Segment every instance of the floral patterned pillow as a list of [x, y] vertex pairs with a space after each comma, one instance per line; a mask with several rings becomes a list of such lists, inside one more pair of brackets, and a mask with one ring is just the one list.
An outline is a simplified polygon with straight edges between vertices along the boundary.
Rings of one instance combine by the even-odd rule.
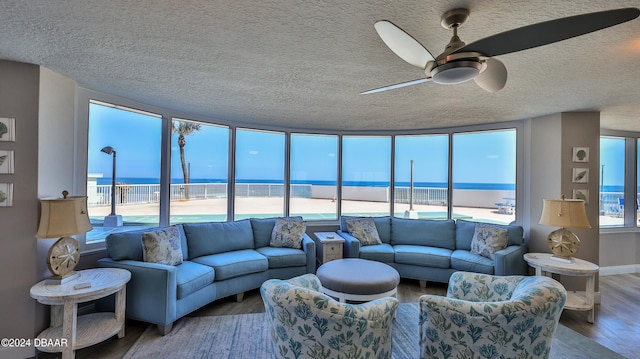
[[495, 252], [506, 247], [508, 236], [507, 230], [490, 224], [477, 223], [475, 229], [474, 235], [471, 242], [471, 253], [477, 254], [489, 258], [493, 260]]
[[302, 247], [301, 245], [306, 228], [306, 225], [301, 217], [279, 217], [277, 219], [271, 235], [270, 244], [271, 247], [283, 247], [299, 249]]
[[181, 239], [179, 231], [176, 226], [171, 226], [162, 229], [148, 232], [142, 234], [143, 258], [144, 262], [150, 262], [171, 265], [177, 265], [183, 263], [183, 257], [181, 245]]
[[345, 220], [349, 233], [359, 240], [362, 246], [380, 244], [382, 243], [378, 232], [374, 222], [372, 218], [361, 218], [357, 219]]

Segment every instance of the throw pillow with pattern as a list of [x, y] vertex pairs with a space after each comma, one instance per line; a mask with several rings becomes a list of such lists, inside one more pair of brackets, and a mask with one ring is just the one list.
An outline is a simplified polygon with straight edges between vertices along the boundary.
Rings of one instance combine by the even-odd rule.
[[507, 230], [493, 225], [481, 223], [476, 223], [475, 230], [471, 243], [471, 253], [477, 254], [493, 260], [495, 252], [506, 247], [508, 236]]
[[182, 263], [183, 259], [179, 229], [175, 226], [170, 226], [163, 229], [142, 233], [143, 259], [146, 262], [150, 262], [171, 265], [177, 265]]
[[362, 246], [380, 244], [382, 243], [373, 218], [360, 218], [358, 219], [352, 219], [346, 221], [349, 233], [359, 240]]
[[306, 225], [301, 217], [277, 217], [271, 236], [270, 243], [270, 247], [282, 247], [300, 249], [306, 228]]

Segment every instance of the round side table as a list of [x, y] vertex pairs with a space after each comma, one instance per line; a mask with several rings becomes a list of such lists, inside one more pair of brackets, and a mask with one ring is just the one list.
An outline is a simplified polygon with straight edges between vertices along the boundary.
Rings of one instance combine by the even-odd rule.
[[[37, 346], [38, 350], [45, 352], [62, 352], [62, 359], [73, 359], [77, 350], [101, 342], [117, 334], [119, 338], [124, 337], [125, 323], [126, 284], [131, 278], [130, 272], [124, 269], [108, 268], [100, 268], [79, 271], [79, 277], [63, 284], [46, 284], [46, 280], [39, 282], [31, 288], [30, 295], [40, 303], [52, 306], [51, 310], [50, 327], [44, 330], [37, 338], [42, 345]], [[77, 304], [94, 300], [104, 297], [116, 293], [115, 313], [93, 313], [77, 317]]]
[[564, 309], [584, 311], [589, 311], [587, 321], [594, 324], [594, 298], [595, 276], [599, 270], [599, 266], [595, 264], [585, 260], [574, 258], [572, 263], [565, 263], [551, 259], [552, 254], [548, 253], [526, 253], [523, 257], [528, 264], [535, 269], [535, 274], [549, 276], [553, 273], [571, 276], [581, 276], [586, 277], [586, 291], [584, 295], [574, 292], [568, 292]]

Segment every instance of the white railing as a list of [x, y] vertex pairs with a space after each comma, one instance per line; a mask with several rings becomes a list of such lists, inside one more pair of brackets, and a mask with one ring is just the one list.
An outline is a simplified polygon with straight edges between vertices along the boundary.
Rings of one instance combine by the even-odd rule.
[[[196, 200], [218, 198], [227, 198], [227, 183], [193, 183], [191, 184], [170, 184], [170, 200]], [[160, 184], [116, 184], [116, 205], [127, 205], [155, 203], [160, 202]], [[248, 184], [235, 184], [235, 196], [240, 197], [284, 197], [284, 184], [276, 184], [246, 183]], [[446, 205], [447, 201], [447, 188], [437, 188], [415, 187], [413, 191], [413, 204]], [[111, 193], [111, 185], [90, 185], [87, 190], [89, 207], [110, 205]], [[312, 185], [304, 184], [293, 184], [291, 188], [291, 196], [295, 198], [311, 198], [311, 192]], [[409, 203], [409, 187], [395, 187], [395, 199], [397, 203]]]
[[624, 212], [622, 199], [624, 198], [624, 192], [600, 192], [600, 214], [607, 216], [622, 216]]

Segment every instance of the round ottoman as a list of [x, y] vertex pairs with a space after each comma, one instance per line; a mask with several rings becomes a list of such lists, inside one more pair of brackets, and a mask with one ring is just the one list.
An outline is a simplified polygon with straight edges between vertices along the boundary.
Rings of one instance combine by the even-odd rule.
[[400, 279], [398, 272], [392, 267], [381, 262], [354, 258], [345, 258], [331, 261], [320, 266], [317, 271], [316, 275], [322, 283], [324, 293], [328, 295], [336, 298], [341, 302], [351, 301], [364, 302], [396, 295], [397, 289]]

